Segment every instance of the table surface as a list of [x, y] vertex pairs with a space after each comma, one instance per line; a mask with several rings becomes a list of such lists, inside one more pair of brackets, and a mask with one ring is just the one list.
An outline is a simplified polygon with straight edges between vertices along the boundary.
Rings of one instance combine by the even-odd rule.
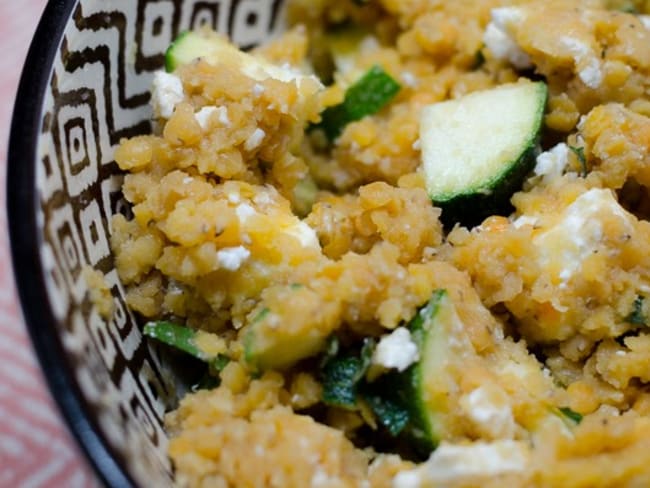
[[[97, 486], [94, 476], [67, 431], [43, 381], [21, 317], [14, 288], [8, 251], [5, 208], [0, 210], [0, 322], [0, 488], [75, 487]], [[30, 41], [47, 0], [0, 0], [0, 44], [3, 55], [0, 61], [0, 203], [5, 206], [5, 180], [7, 141], [16, 88]]]

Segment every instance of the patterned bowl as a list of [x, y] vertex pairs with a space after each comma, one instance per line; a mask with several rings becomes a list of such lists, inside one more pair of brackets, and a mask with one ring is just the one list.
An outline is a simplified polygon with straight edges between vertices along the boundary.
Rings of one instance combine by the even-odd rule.
[[[163, 66], [165, 48], [179, 32], [206, 24], [228, 35], [244, 48], [259, 43], [281, 28], [281, 0], [50, 0], [31, 46], [17, 96], [9, 147], [8, 206], [12, 255], [23, 314], [52, 393], [76, 439], [104, 482], [110, 486], [167, 486], [174, 477], [166, 453], [167, 438], [162, 426], [163, 413], [178, 400], [180, 370], [161, 357], [161, 353], [144, 341], [133, 315], [128, 311], [109, 247], [110, 215], [129, 211], [120, 194], [121, 176], [113, 159], [113, 151], [121, 138], [150, 132], [149, 88], [153, 72]], [[104, 272], [116, 303], [114, 316], [107, 324], [91, 305], [82, 271], [87, 265]]]

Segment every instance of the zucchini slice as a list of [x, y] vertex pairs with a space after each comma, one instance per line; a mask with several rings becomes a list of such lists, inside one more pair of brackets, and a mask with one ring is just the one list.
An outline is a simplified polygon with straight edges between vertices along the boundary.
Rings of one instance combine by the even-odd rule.
[[361, 393], [382, 424], [394, 435], [398, 434], [422, 457], [428, 456], [436, 447], [440, 441], [451, 437], [448, 418], [454, 414], [456, 382], [464, 359], [474, 351], [453, 303], [445, 290], [437, 290], [429, 301], [408, 324], [413, 341], [418, 345], [420, 360], [402, 373], [390, 372], [364, 387]]
[[243, 51], [223, 37], [211, 31], [200, 30], [198, 31], [188, 31], [180, 34], [167, 50], [165, 56], [165, 64], [167, 72], [173, 72], [180, 66], [188, 64], [198, 59], [203, 59], [211, 64], [226, 63], [237, 67], [250, 78], [260, 81], [271, 78], [284, 82], [299, 82], [303, 79], [309, 78], [314, 79], [312, 75], [305, 75], [293, 68], [277, 66], [265, 60]]
[[455, 389], [455, 377], [452, 365], [461, 363], [464, 356], [474, 351], [452, 301], [444, 289], [435, 292], [428, 303], [409, 324], [413, 340], [417, 343], [421, 360], [404, 373], [412, 396], [409, 402], [411, 421], [407, 435], [416, 441], [417, 446], [430, 452], [436, 447], [440, 440], [446, 436], [446, 418], [454, 407], [450, 400], [449, 393]]
[[423, 109], [420, 121], [420, 140], [422, 151], [422, 164], [429, 195], [435, 205], [443, 208], [443, 222], [448, 225], [458, 222], [469, 225], [476, 224], [489, 215], [507, 212], [510, 196], [520, 188], [525, 177], [534, 166], [542, 125], [547, 96], [547, 86], [542, 82], [520, 82], [470, 94], [458, 99], [429, 105]]

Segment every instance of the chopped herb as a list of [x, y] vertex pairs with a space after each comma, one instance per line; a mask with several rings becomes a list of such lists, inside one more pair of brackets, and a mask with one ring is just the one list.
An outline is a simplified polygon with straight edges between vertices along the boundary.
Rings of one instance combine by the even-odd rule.
[[635, 325], [646, 326], [647, 324], [645, 315], [643, 310], [644, 298], [643, 296], [637, 296], [633, 304], [633, 308], [631, 313], [625, 318], [625, 321], [631, 324]]
[[218, 354], [214, 359], [210, 361], [210, 367], [213, 372], [221, 372], [226, 366], [230, 362], [230, 358], [227, 356], [222, 354]]
[[323, 402], [328, 405], [352, 410], [356, 408], [357, 400], [357, 386], [362, 368], [362, 361], [356, 357], [344, 357], [333, 359], [327, 362], [322, 371], [322, 388], [323, 386], [322, 398]]
[[290, 285], [290, 289], [295, 290], [301, 289], [305, 286], [299, 283], [293, 283], [291, 284]]
[[380, 424], [387, 429], [390, 434], [395, 437], [399, 435], [406, 427], [410, 420], [410, 415], [408, 410], [405, 406], [400, 404], [393, 399], [379, 393], [367, 392], [363, 394], [363, 398], [376, 416]]
[[360, 355], [361, 363], [360, 375], [358, 378], [359, 382], [365, 376], [371, 363], [372, 356], [374, 352], [376, 345], [374, 338], [365, 338], [363, 344]]
[[322, 371], [323, 403], [347, 409], [357, 409], [358, 387], [363, 382], [370, 364], [375, 345], [374, 339], [365, 339], [358, 357], [354, 355], [338, 356], [339, 345], [337, 340], [330, 339], [321, 367]]
[[377, 113], [393, 99], [401, 88], [399, 84], [379, 66], [375, 65], [360, 79], [347, 90], [344, 101], [340, 104], [326, 109], [322, 114], [322, 121], [314, 127], [322, 129], [330, 141], [335, 140], [342, 132], [345, 126], [351, 122], [359, 120], [366, 116]]
[[567, 407], [561, 407], [557, 410], [563, 415], [567, 418], [574, 422], [576, 425], [580, 424], [583, 418], [583, 415], [572, 410], [571, 408]]
[[586, 159], [584, 151], [584, 147], [578, 147], [570, 146], [569, 144], [569, 148], [576, 156], [581, 166], [582, 172], [582, 176], [586, 176], [588, 172], [587, 167]]

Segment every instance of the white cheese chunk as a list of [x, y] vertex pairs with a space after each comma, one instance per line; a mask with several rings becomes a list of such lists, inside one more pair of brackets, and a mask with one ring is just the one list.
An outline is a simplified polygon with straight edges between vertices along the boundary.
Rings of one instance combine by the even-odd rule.
[[173, 114], [176, 105], [184, 100], [184, 92], [182, 82], [178, 76], [162, 71], [156, 71], [154, 75], [151, 101], [154, 115], [159, 118], [170, 118]]
[[265, 131], [257, 127], [253, 132], [247, 139], [244, 144], [244, 149], [247, 151], [252, 151], [260, 146], [263, 140], [266, 135]]
[[481, 435], [493, 439], [498, 439], [513, 438], [515, 431], [515, 423], [511, 407], [509, 403], [508, 396], [501, 388], [493, 384], [485, 384], [473, 390], [468, 394], [463, 396], [460, 401], [461, 407], [465, 413], [475, 426]]
[[404, 327], [399, 327], [390, 334], [383, 337], [378, 343], [371, 360], [372, 363], [390, 369], [394, 368], [401, 372], [405, 370], [419, 359], [418, 347], [412, 339], [410, 331]]
[[230, 271], [237, 271], [250, 256], [250, 251], [242, 246], [223, 248], [217, 252], [217, 258], [221, 267]]
[[303, 247], [318, 247], [320, 246], [316, 231], [303, 221], [299, 221], [296, 225], [289, 227], [285, 230], [286, 233], [298, 239]]
[[194, 114], [195, 118], [202, 129], [205, 130], [209, 127], [209, 122], [210, 118], [213, 114], [217, 112], [218, 108], [214, 106], [205, 106], [207, 107], [202, 107], [199, 111]]
[[594, 188], [582, 194], [570, 205], [564, 210], [561, 220], [548, 230], [537, 236], [533, 242], [538, 250], [539, 264], [542, 269], [558, 269], [558, 277], [564, 286], [581, 267], [584, 260], [597, 250], [603, 239], [603, 230], [602, 219], [606, 216], [616, 216], [620, 221], [622, 232], [630, 233], [633, 229], [628, 215], [616, 200], [611, 191], [607, 189]]
[[513, 227], [517, 229], [521, 228], [527, 225], [534, 227], [538, 224], [538, 218], [530, 216], [524, 215], [522, 215], [513, 221]]
[[496, 8], [491, 10], [491, 21], [487, 26], [483, 38], [484, 43], [492, 53], [496, 59], [510, 62], [515, 67], [519, 69], [531, 68], [532, 64], [530, 57], [519, 46], [510, 34], [510, 26], [519, 23], [523, 20], [523, 13], [520, 8], [512, 7]]
[[237, 216], [242, 224], [246, 222], [249, 218], [257, 213], [255, 209], [249, 204], [244, 202], [238, 205], [235, 210]]
[[534, 169], [534, 175], [543, 177], [543, 182], [548, 182], [553, 179], [562, 176], [569, 162], [569, 152], [570, 150], [567, 144], [563, 143], [559, 143], [548, 151], [541, 153], [536, 160], [536, 165]]
[[490, 443], [478, 442], [467, 445], [456, 445], [443, 442], [433, 453], [427, 462], [415, 469], [398, 473], [393, 480], [393, 488], [414, 488], [420, 486], [445, 486], [449, 483], [458, 482], [467, 482], [481, 478], [487, 478], [500, 475], [524, 472], [530, 462], [530, 452], [525, 443], [511, 440], [503, 440]]
[[567, 36], [560, 37], [560, 43], [570, 52], [574, 59], [575, 65], [578, 70], [578, 76], [583, 83], [588, 87], [595, 89], [599, 87], [603, 80], [603, 73], [600, 61], [589, 45], [580, 40]]

